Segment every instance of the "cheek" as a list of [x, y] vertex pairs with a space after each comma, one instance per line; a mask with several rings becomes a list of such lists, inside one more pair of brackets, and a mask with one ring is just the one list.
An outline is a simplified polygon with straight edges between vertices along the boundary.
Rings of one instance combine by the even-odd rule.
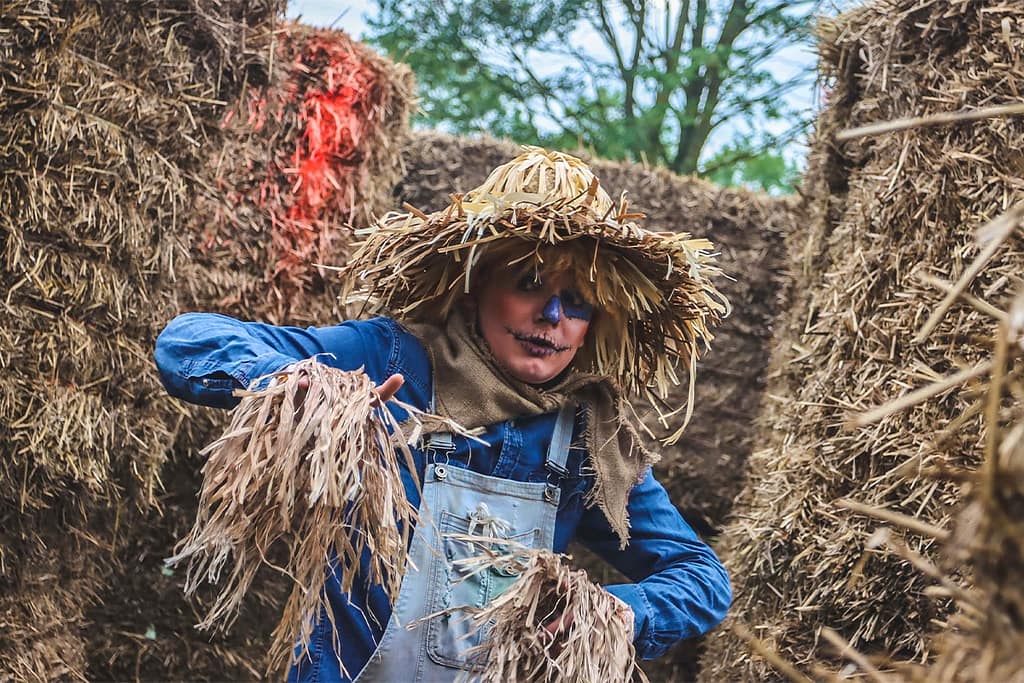
[[503, 295], [493, 295], [482, 299], [480, 303], [481, 307], [481, 315], [485, 316], [491, 320], [492, 324], [499, 326], [521, 326], [524, 320], [529, 321], [531, 317], [530, 303], [516, 296], [507, 294]]
[[569, 319], [566, 326], [567, 341], [574, 347], [581, 347], [584, 343], [591, 322], [585, 320]]

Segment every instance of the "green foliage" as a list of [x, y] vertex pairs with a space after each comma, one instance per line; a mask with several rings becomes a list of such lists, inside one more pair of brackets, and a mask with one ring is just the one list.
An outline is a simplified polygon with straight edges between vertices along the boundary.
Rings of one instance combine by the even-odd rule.
[[[370, 19], [369, 39], [394, 58], [410, 64], [420, 82], [421, 124], [461, 133], [483, 131], [524, 142], [567, 148], [584, 147], [605, 158], [642, 160], [683, 173], [711, 173], [740, 182], [783, 188], [791, 171], [778, 153], [732, 146], [705, 160], [707, 140], [718, 127], [750, 129], [749, 139], [768, 139], [763, 128], [773, 120], [795, 121], [790, 139], [803, 128], [799, 113], [786, 110], [783, 94], [813, 79], [809, 67], [784, 79], [765, 66], [774, 54], [807, 38], [805, 29], [818, 0], [665, 0], [656, 3], [639, 0], [557, 0], [541, 3], [530, 0], [378, 0], [378, 14]], [[736, 156], [736, 168], [728, 168], [729, 153]], [[776, 136], [774, 144], [789, 142]]]
[[736, 186], [768, 192], [772, 194], [786, 194], [794, 192], [801, 171], [795, 162], [787, 160], [781, 151], [753, 144], [745, 140], [739, 140], [728, 144], [708, 159], [705, 164], [705, 175], [712, 181], [723, 186]]

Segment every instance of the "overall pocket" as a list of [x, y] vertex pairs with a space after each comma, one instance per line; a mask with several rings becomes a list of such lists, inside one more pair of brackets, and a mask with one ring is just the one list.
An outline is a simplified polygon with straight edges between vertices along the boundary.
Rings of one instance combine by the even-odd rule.
[[[473, 523], [469, 515], [459, 516], [443, 511], [440, 518], [439, 531], [441, 538], [441, 557], [435, 559], [430, 606], [431, 613], [450, 608], [465, 607], [482, 607], [508, 589], [517, 579], [519, 575], [500, 569], [489, 569], [475, 573], [459, 566], [458, 561], [481, 554], [477, 545], [452, 537], [468, 533], [477, 536], [495, 536], [528, 548], [536, 547], [541, 531], [536, 528], [521, 533], [488, 533]], [[458, 668], [469, 668], [465, 656], [466, 651], [480, 644], [486, 635], [487, 627], [469, 637], [473, 622], [466, 612], [457, 611], [430, 620], [428, 624], [427, 645], [428, 654], [435, 663]]]

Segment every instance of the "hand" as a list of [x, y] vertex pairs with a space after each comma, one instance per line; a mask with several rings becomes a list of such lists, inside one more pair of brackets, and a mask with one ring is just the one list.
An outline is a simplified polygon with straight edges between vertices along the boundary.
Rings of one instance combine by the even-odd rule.
[[[574, 622], [574, 614], [563, 612], [556, 618], [544, 625], [541, 630], [541, 639], [544, 644], [550, 646], [552, 656], [557, 657], [561, 652], [563, 645], [561, 636], [568, 632]], [[613, 595], [617, 608], [616, 614], [632, 629], [634, 617], [633, 611], [627, 603]]]
[[613, 595], [613, 597], [617, 606], [617, 615], [627, 623], [632, 631], [634, 624], [635, 615], [628, 603]]
[[378, 401], [382, 404], [392, 399], [397, 392], [404, 384], [404, 375], [396, 373], [387, 378], [384, 382], [376, 387], [376, 391], [378, 395]]
[[553, 656], [558, 656], [562, 650], [563, 644], [563, 640], [560, 636], [568, 631], [574, 622], [574, 617], [572, 613], [567, 613], [563, 612], [556, 618], [544, 625], [541, 630], [541, 640], [545, 645], [549, 645]]

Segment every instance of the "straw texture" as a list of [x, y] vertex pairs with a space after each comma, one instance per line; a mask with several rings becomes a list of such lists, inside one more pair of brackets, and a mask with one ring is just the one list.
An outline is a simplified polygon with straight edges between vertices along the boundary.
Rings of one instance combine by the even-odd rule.
[[[323, 278], [313, 262], [335, 263], [333, 256], [320, 254], [320, 247], [344, 255], [347, 241], [346, 221], [369, 219], [401, 166], [396, 143], [405, 133], [411, 94], [409, 70], [381, 58], [340, 31], [323, 31], [276, 20], [273, 42], [259, 45], [264, 71], [249, 71], [245, 88], [213, 108], [203, 121], [211, 136], [201, 150], [189, 196], [190, 208], [182, 213], [172, 268], [161, 273], [172, 282], [174, 309], [157, 315], [153, 334], [175, 314], [184, 310], [218, 311], [244, 319], [266, 320], [286, 324], [329, 324], [341, 318], [330, 278]], [[229, 417], [225, 411], [197, 408], [160, 395], [157, 405], [175, 420], [173, 458], [161, 468], [160, 510], [146, 510], [122, 522], [118, 556], [130, 560], [101, 591], [101, 607], [90, 617], [107, 626], [93, 631], [92, 669], [97, 678], [257, 679], [265, 675], [271, 633], [294, 585], [291, 579], [267, 566], [257, 574], [229, 632], [199, 632], [194, 629], [220, 597], [215, 586], [198, 586], [192, 601], [182, 599], [186, 573], [163, 566], [162, 561], [194, 523], [202, 463], [197, 452], [222, 432]], [[296, 171], [307, 161], [316, 162], [315, 175], [336, 181], [310, 196]], [[317, 238], [308, 242], [287, 241], [292, 229]], [[284, 565], [279, 547], [269, 559]], [[277, 269], [287, 251], [287, 268]]]
[[250, 74], [257, 76], [279, 2], [197, 3], [176, 1], [121, 4], [37, 0], [6, 2], [0, 19], [0, 213], [0, 368], [0, 625], [0, 680], [83, 679], [94, 654], [90, 611], [119, 562], [124, 530], [141, 510], [158, 504], [159, 473], [169, 451], [181, 410], [165, 410], [149, 357], [155, 328], [174, 311], [168, 277], [179, 254], [176, 234], [190, 205], [203, 144], [217, 137], [216, 127], [204, 125]]
[[[453, 539], [478, 547], [479, 553], [456, 562], [467, 576], [492, 570], [519, 576], [511, 587], [484, 607], [454, 607], [442, 613], [454, 612], [472, 620], [474, 630], [487, 632], [481, 644], [469, 649], [465, 656], [473, 668], [460, 678], [468, 680], [478, 674], [482, 683], [568, 683], [572, 681], [607, 681], [611, 683], [628, 683], [634, 680], [647, 681], [635, 658], [632, 621], [624, 614], [622, 605], [612, 595], [590, 580], [585, 572], [573, 569], [563, 562], [563, 557], [547, 551], [511, 547], [508, 543], [477, 536], [453, 534]], [[571, 618], [569, 625], [558, 629], [553, 638], [544, 627], [558, 618]]]
[[[934, 632], [945, 629], [951, 606], [948, 599], [933, 600], [923, 592], [932, 580], [920, 570], [939, 561], [939, 544], [963, 498], [959, 482], [980, 465], [985, 445], [983, 413], [978, 402], [993, 345], [994, 311], [1005, 311], [1023, 270], [1018, 147], [1024, 142], [1024, 120], [1018, 117], [956, 121], [922, 128], [900, 128], [836, 143], [836, 131], [887, 121], [965, 111], [1018, 100], [1023, 44], [1017, 6], [998, 2], [945, 3], [904, 1], [873, 3], [821, 25], [822, 70], [831, 94], [818, 123], [804, 194], [814, 219], [787, 240], [794, 280], [791, 309], [780, 321], [767, 406], [760, 419], [764, 449], [753, 457], [750, 480], [727, 531], [727, 562], [737, 585], [733, 614], [761, 643], [805, 671], [816, 666], [832, 672], [849, 662], [825, 637], [876, 657], [873, 662], [928, 660], [935, 655]], [[764, 679], [778, 675], [732, 631], [716, 635], [703, 661], [705, 680]], [[900, 553], [871, 537], [881, 518], [891, 524], [911, 517]], [[885, 404], [894, 405], [865, 421], [856, 417]]]
[[[410, 104], [409, 74], [340, 34], [279, 25], [284, 2], [189, 2], [165, 0], [121, 4], [38, 0], [6, 3], [0, 21], [0, 278], [0, 368], [0, 644], [0, 680], [188, 678], [238, 679], [259, 677], [272, 615], [278, 615], [287, 586], [273, 575], [261, 579], [233, 634], [211, 637], [194, 634], [195, 615], [181, 597], [182, 578], [160, 564], [194, 516], [198, 449], [224, 418], [167, 398], [152, 367], [152, 343], [160, 328], [180, 310], [218, 310], [248, 318], [286, 315], [293, 300], [298, 313], [279, 322], [336, 319], [333, 295], [316, 298], [315, 249], [297, 240], [275, 244], [271, 234], [281, 225], [331, 225], [330, 253], [345, 251], [344, 222], [373, 214], [376, 195], [387, 191], [400, 167], [396, 145]], [[307, 160], [324, 165], [308, 171], [331, 181], [336, 193], [292, 194], [296, 178], [286, 170]], [[249, 116], [262, 96], [269, 122]], [[365, 88], [345, 89], [350, 71]], [[294, 257], [268, 288], [285, 256]]]
[[968, 590], [952, 591], [959, 611], [950, 621], [951, 628], [936, 641], [937, 656], [933, 667], [912, 669], [912, 679], [942, 681], [1024, 681], [1024, 662], [1021, 657], [1024, 633], [1020, 618], [1024, 604], [1024, 554], [1024, 532], [1019, 507], [1024, 491], [1024, 318], [1024, 289], [1020, 292], [995, 334], [995, 348], [985, 393], [977, 399], [985, 408], [985, 461], [980, 471], [967, 482], [965, 507], [959, 512], [951, 539], [944, 550], [945, 585], [959, 586], [961, 574], [972, 577]]

